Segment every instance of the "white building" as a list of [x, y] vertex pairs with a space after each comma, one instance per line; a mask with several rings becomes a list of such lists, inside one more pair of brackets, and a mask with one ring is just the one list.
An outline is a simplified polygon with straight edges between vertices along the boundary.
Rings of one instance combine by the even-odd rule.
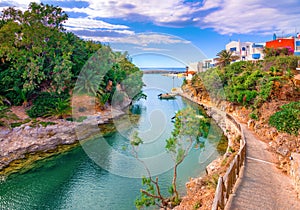
[[300, 56], [300, 34], [298, 33], [295, 39], [295, 44], [294, 55]]
[[263, 51], [265, 44], [266, 43], [262, 43], [244, 42], [236, 41], [232, 41], [226, 45], [226, 50], [232, 52], [232, 55], [238, 56], [240, 59], [238, 60], [260, 60], [264, 58], [264, 54]]

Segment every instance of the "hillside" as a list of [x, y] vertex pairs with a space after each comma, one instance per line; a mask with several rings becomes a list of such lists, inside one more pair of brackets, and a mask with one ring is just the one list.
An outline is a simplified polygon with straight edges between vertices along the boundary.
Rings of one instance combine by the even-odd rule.
[[199, 73], [193, 77], [192, 81], [187, 81], [183, 86], [184, 91], [201, 101], [211, 103], [228, 112], [238, 117], [242, 122], [247, 123], [249, 127], [262, 137], [263, 140], [269, 143], [270, 149], [277, 153], [280, 165], [284, 172], [288, 172], [289, 168], [288, 159], [292, 152], [300, 152], [300, 140], [299, 135], [300, 129], [300, 125], [299, 121], [300, 117], [300, 91], [299, 80], [295, 80], [296, 68], [299, 57], [295, 56], [282, 56], [272, 57], [266, 57], [265, 61], [260, 61], [255, 63], [243, 61], [237, 62], [222, 68], [212, 68], [203, 73]]

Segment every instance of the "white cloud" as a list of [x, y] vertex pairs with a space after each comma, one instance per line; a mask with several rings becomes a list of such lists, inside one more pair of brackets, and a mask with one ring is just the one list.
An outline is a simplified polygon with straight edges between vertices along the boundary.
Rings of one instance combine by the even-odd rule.
[[222, 5], [223, 1], [224, 0], [212, 0], [214, 1], [210, 0], [206, 0], [203, 2], [203, 6], [199, 9], [202, 10], [207, 10], [220, 7]]
[[185, 2], [182, 0], [143, 0], [145, 1], [135, 0], [110, 1], [104, 0], [86, 0], [90, 5], [85, 8], [65, 8], [66, 11], [79, 12], [87, 14], [91, 18], [121, 18], [130, 21], [147, 21], [159, 25], [183, 27], [192, 25], [204, 28], [211, 28], [221, 34], [252, 34], [256, 33], [265, 34], [277, 33], [281, 32], [288, 33], [294, 31], [300, 21], [300, 17], [298, 14], [300, 7], [299, 0], [288, 0], [284, 1], [264, 0], [204, 0], [202, 3], [198, 2]]
[[156, 48], [152, 47], [134, 47], [137, 49], [142, 51], [151, 52], [162, 52], [171, 51], [168, 49]]
[[133, 36], [123, 37], [113, 40], [113, 42], [117, 42], [131, 44], [143, 46], [145, 47], [149, 45], [150, 44], [168, 44], [187, 43], [185, 44], [191, 43], [188, 41], [179, 39], [169, 35], [165, 34], [149, 33], [145, 33], [147, 34], [137, 34]]
[[[247, 0], [243, 1], [237, 0], [223, 0], [223, 2], [218, 4], [218, 9], [209, 13], [199, 24], [200, 25], [211, 28], [222, 34], [231, 34], [235, 33], [246, 34], [254, 33], [269, 34], [276, 32], [285, 31], [285, 33], [289, 33], [296, 30], [294, 29], [300, 21], [300, 17], [298, 13], [300, 7], [298, 0], [280, 1], [267, 0], [263, 1], [259, 0]], [[207, 4], [208, 4], [214, 0], [206, 0]]]
[[75, 27], [73, 28], [91, 29], [127, 29], [130, 27], [123, 25], [115, 25], [99, 20], [92, 19], [88, 18], [69, 18], [65, 24], [65, 26], [70, 28]]
[[15, 9], [20, 9], [18, 10], [25, 11], [28, 7], [31, 2], [41, 3], [40, 2], [42, 1], [38, 0], [24, 0], [20, 1], [14, 0], [0, 0], [0, 5], [6, 5], [1, 7], [0, 6], [0, 11], [2, 11], [8, 7], [8, 6], [13, 7], [15, 7]]
[[[120, 18], [129, 22], [150, 22], [158, 25], [178, 27], [195, 26], [202, 28], [211, 28], [221, 34], [271, 34], [275, 32], [285, 34], [294, 33], [296, 29], [300, 30], [299, 24], [300, 20], [299, 12], [300, 8], [299, 0], [273, 1], [275, 0], [207, 0], [200, 1], [168, 0], [123, 0], [119, 1], [115, 0], [84, 0], [88, 6], [84, 7], [76, 8], [76, 0], [72, 0], [72, 8], [62, 8], [67, 12], [77, 12], [86, 14], [87, 18], [70, 18], [65, 25], [69, 30], [85, 30], [89, 31], [94, 30], [118, 30], [118, 32], [125, 34], [135, 34], [127, 25], [112, 24], [99, 20], [94, 20], [97, 18], [112, 18], [117, 21]], [[27, 8], [29, 3], [34, 0], [15, 1], [0, 0], [1, 5], [14, 5], [18, 8]], [[141, 45], [145, 45], [145, 40], [139, 38]], [[111, 40], [118, 41], [118, 38], [111, 38]], [[41, 1], [35, 0], [36, 3]], [[105, 39], [110, 40], [107, 36]]]
[[87, 0], [89, 7], [85, 8], [64, 8], [65, 11], [70, 11], [84, 13], [93, 18], [97, 17], [106, 18], [123, 18], [125, 19], [137, 15], [141, 18], [144, 18], [152, 21], [158, 24], [161, 23], [161, 24], [171, 22], [182, 22], [187, 21], [192, 14], [198, 10], [199, 3], [185, 3], [181, 0], [144, 0], [146, 1], [134, 0], [111, 1], [103, 0]]
[[82, 36], [82, 38], [87, 39], [92, 39], [96, 41], [105, 42], [117, 43], [128, 44], [134, 45], [143, 46], [142, 48], [145, 48], [150, 45], [173, 44], [190, 44], [190, 42], [167, 34], [147, 33], [145, 34], [133, 34], [135, 35], [130, 34], [130, 36], [116, 37], [100, 37]]
[[27, 8], [30, 3], [33, 2], [39, 3], [42, 1], [38, 0], [21, 0], [23, 1], [15, 0], [0, 0], [0, 3], [6, 3], [10, 5], [22, 8]]
[[[134, 35], [135, 33], [134, 31], [128, 30], [122, 30], [100, 29], [90, 29], [78, 27], [63, 27], [68, 31], [70, 31], [76, 34], [77, 33], [80, 31], [81, 33], [85, 33], [86, 34], [90, 32], [94, 32], [95, 34], [100, 33], [103, 35], [103, 34], [107, 34], [112, 33], [122, 35]], [[84, 35], [78, 35], [81, 37], [86, 36]], [[92, 38], [92, 37], [93, 36], [89, 37]]]

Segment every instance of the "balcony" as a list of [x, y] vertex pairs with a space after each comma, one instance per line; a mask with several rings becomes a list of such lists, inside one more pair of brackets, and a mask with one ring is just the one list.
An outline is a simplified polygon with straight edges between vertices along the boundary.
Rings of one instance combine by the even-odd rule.
[[252, 53], [252, 58], [258, 60], [256, 59], [260, 59], [261, 54], [259, 53], [254, 53], [253, 55]]

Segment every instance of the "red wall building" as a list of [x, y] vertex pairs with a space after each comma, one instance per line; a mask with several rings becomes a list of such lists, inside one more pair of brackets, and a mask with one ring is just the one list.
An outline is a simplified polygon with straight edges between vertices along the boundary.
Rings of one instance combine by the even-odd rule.
[[294, 38], [278, 38], [278, 39], [270, 41], [267, 41], [266, 44], [266, 48], [291, 48], [294, 52], [295, 48], [295, 42]]

